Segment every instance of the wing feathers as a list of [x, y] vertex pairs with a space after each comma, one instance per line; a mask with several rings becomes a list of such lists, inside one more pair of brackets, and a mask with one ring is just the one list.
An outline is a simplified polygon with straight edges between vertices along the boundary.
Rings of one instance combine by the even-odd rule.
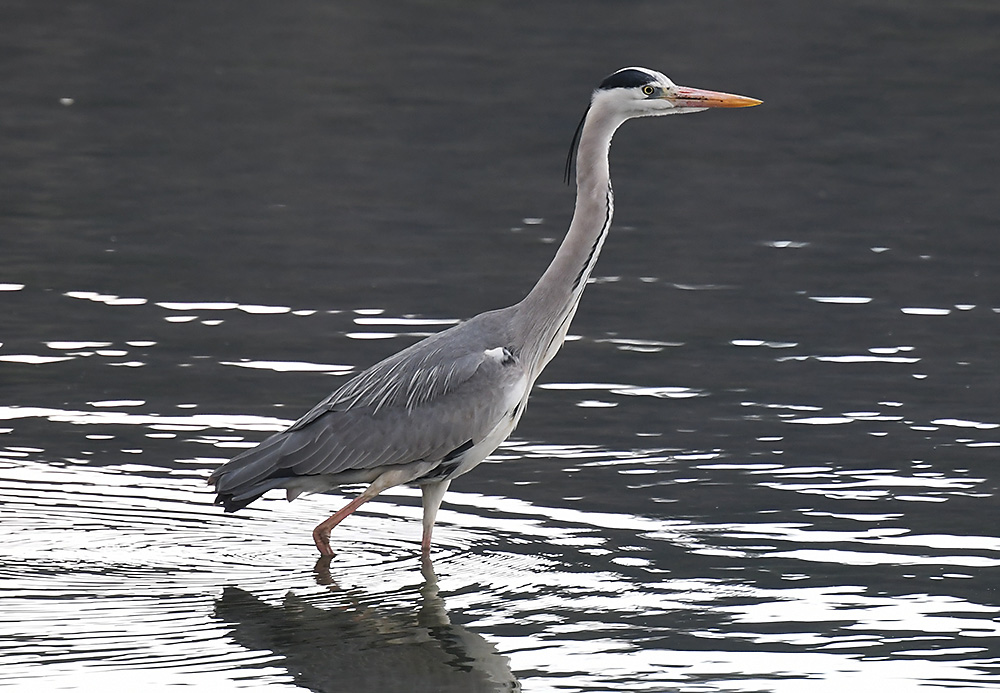
[[513, 388], [523, 387], [524, 372], [515, 356], [501, 344], [502, 331], [491, 338], [482, 323], [489, 313], [407, 348], [354, 377], [285, 431], [272, 436], [219, 468], [210, 478], [227, 510], [241, 508], [266, 491], [297, 477], [322, 475], [335, 487], [337, 474], [349, 474], [356, 481], [357, 471], [421, 461], [435, 462], [470, 441], [481, 441], [507, 415]]

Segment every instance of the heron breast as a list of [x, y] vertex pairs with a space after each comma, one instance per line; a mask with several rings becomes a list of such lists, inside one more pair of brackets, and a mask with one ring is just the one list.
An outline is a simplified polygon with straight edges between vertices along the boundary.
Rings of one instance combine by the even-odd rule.
[[503, 414], [491, 430], [480, 441], [470, 441], [447, 456], [439, 470], [446, 464], [453, 467], [444, 478], [454, 478], [466, 473], [478, 465], [497, 449], [502, 442], [508, 438], [515, 428], [524, 410], [529, 388], [528, 378], [522, 377], [507, 391], [504, 403]]

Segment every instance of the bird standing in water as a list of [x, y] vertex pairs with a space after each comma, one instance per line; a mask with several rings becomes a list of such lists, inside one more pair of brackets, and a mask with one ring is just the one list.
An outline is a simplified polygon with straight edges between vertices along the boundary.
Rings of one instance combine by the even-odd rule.
[[291, 501], [303, 492], [325, 492], [345, 484], [368, 483], [365, 491], [313, 530], [313, 539], [322, 556], [333, 556], [329, 541], [330, 531], [361, 505], [387, 489], [404, 483], [421, 487], [423, 503], [422, 550], [429, 551], [435, 516], [451, 480], [475, 468], [511, 434], [523, 414], [533, 383], [562, 345], [612, 222], [613, 203], [608, 154], [613, 134], [627, 119], [689, 113], [708, 109], [756, 106], [760, 101], [747, 97], [678, 86], [660, 72], [632, 66], [609, 75], [596, 89], [575, 137], [577, 198], [571, 225], [550, 266], [523, 300], [510, 307], [483, 313], [411, 346], [359, 373], [283, 432], [275, 434], [221, 466], [210, 477], [218, 495], [216, 501], [229, 513], [243, 508], [269, 490], [282, 487]]

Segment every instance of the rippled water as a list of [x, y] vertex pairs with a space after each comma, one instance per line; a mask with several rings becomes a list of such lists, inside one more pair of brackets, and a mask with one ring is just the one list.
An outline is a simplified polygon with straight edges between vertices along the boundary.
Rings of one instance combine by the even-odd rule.
[[[827, 690], [830, 683], [892, 681], [897, 690], [992, 686], [1000, 668], [994, 578], [1000, 565], [1000, 540], [988, 519], [996, 500], [991, 450], [1000, 445], [998, 424], [945, 416], [911, 418], [913, 407], [887, 396], [864, 411], [829, 411], [818, 394], [807, 404], [762, 401], [688, 387], [543, 381], [534, 407], [574, 420], [593, 410], [643, 425], [625, 448], [514, 439], [452, 494], [442, 512], [432, 567], [419, 564], [419, 495], [407, 489], [387, 493], [338, 530], [334, 564], [316, 564], [309, 529], [342, 501], [321, 496], [294, 502], [268, 497], [237, 517], [214, 509], [204, 480], [216, 463], [289, 421], [277, 416], [220, 415], [183, 401], [159, 411], [141, 399], [90, 400], [77, 409], [11, 405], [0, 410], [9, 439], [36, 443], [3, 448], [0, 517], [4, 531], [3, 679], [21, 684], [84, 690], [113, 683], [158, 687], [168, 684], [300, 686], [314, 690], [515, 690], [517, 679], [528, 690], [627, 688], [631, 690]], [[27, 376], [39, 369], [63, 369], [63, 379], [124, 365], [135, 373], [168, 369], [158, 341], [50, 343], [4, 358]], [[290, 318], [291, 310], [191, 305], [180, 312], [141, 299], [100, 302], [107, 319], [126, 309], [166, 334], [242, 313], [267, 322]], [[921, 359], [886, 354], [919, 353], [918, 347], [839, 357], [805, 354], [793, 345], [733, 339], [732, 359], [749, 349], [768, 351], [772, 367], [914, 369]], [[233, 367], [342, 376], [349, 366], [212, 358], [205, 367], [211, 375]], [[630, 338], [580, 338], [569, 347], [654, 359], [662, 346]], [[352, 338], [407, 339], [389, 330], [409, 322], [346, 312], [341, 322], [366, 328]], [[659, 411], [664, 405], [710, 422], [666, 434]]]
[[[726, 11], [636, 3], [633, 15], [595, 3], [469, 8], [393, 5], [396, 15], [304, 2], [287, 6], [210, 4], [182, 17], [81, 4], [72, 16], [26, 5], [5, 128], [0, 278], [0, 685], [27, 690], [96, 690], [103, 687], [363, 691], [872, 691], [994, 690], [1000, 683], [1000, 533], [997, 528], [1000, 283], [990, 142], [995, 140], [998, 11], [988, 4], [857, 2], [813, 14], [796, 3], [726, 5]], [[631, 61], [664, 68], [681, 82], [761, 96], [766, 105], [751, 111], [627, 125], [614, 149], [619, 218], [564, 351], [544, 373], [516, 436], [446, 495], [430, 564], [420, 561], [419, 493], [397, 488], [366, 505], [333, 533], [334, 561], [318, 561], [309, 530], [344, 502], [340, 496], [266, 497], [234, 516], [215, 508], [205, 479], [220, 462], [288, 424], [359, 368], [478, 311], [518, 300], [547, 262], [569, 215], [572, 195], [558, 185], [563, 149], [592, 79]]]

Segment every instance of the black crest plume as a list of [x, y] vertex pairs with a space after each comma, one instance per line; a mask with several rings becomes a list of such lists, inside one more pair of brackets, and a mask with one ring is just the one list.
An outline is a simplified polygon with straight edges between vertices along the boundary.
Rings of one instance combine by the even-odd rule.
[[570, 186], [574, 160], [578, 143], [579, 143], [583, 127], [590, 109], [589, 104], [577, 126], [569, 151], [567, 155], [564, 173], [564, 183]]
[[[634, 68], [624, 68], [606, 77], [600, 84], [598, 90], [639, 87], [655, 81], [655, 77], [645, 70]], [[589, 105], [577, 127], [567, 156], [564, 173], [564, 180], [567, 185], [571, 183], [574, 158], [583, 128], [589, 109]]]

